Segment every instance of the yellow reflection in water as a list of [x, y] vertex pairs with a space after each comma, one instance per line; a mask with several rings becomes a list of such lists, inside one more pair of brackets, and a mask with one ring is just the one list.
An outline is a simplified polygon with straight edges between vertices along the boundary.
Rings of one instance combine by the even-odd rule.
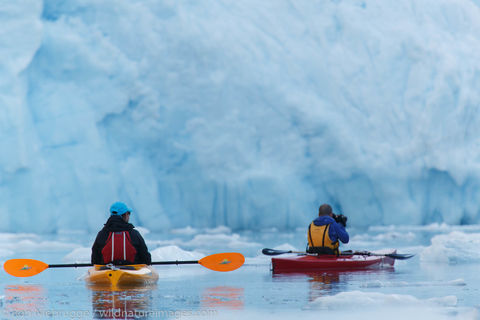
[[119, 288], [97, 287], [90, 287], [92, 294], [92, 306], [93, 314], [95, 319], [144, 319], [149, 318], [149, 310], [151, 310], [152, 291], [156, 289], [156, 286], [152, 286], [141, 288]]

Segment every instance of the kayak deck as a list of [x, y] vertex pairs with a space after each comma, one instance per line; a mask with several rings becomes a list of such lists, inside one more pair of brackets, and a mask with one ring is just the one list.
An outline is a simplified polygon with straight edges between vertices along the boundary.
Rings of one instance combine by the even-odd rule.
[[[395, 260], [389, 257], [383, 256], [353, 255], [342, 255], [338, 256], [332, 255], [320, 255], [306, 254], [296, 256], [272, 258], [272, 270], [274, 273], [297, 272], [306, 272], [329, 270], [338, 270], [345, 271], [352, 270], [375, 269], [389, 267], [393, 267]], [[391, 251], [378, 252], [374, 252], [380, 254], [387, 254], [396, 253], [396, 250], [389, 250]]]
[[146, 286], [155, 284], [159, 277], [157, 272], [151, 267], [144, 264], [137, 265], [114, 266], [106, 265], [96, 265], [88, 270], [86, 278], [86, 282], [91, 285], [118, 287], [129, 286]]

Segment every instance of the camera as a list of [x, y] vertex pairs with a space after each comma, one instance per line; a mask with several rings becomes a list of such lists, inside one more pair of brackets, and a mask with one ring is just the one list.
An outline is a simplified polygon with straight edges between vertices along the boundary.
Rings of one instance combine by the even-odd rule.
[[348, 218], [342, 214], [336, 215], [337, 214], [333, 214], [333, 217], [336, 222], [344, 226], [345, 227], [346, 227], [346, 223]]

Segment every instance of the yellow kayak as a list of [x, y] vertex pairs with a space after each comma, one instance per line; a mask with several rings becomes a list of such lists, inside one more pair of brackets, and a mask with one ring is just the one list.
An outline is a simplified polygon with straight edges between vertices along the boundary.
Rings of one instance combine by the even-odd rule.
[[155, 284], [159, 277], [158, 273], [150, 266], [143, 264], [139, 264], [137, 265], [114, 266], [112, 265], [96, 265], [92, 268], [89, 269], [86, 278], [86, 282], [91, 285], [106, 286], [117, 287], [146, 286]]

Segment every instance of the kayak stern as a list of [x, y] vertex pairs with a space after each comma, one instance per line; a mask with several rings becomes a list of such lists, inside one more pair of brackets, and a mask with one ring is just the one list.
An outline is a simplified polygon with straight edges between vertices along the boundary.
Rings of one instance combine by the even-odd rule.
[[159, 277], [157, 272], [151, 267], [143, 264], [141, 265], [113, 266], [103, 265], [95, 265], [93, 268], [89, 269], [86, 278], [86, 282], [91, 285], [108, 286], [114, 287], [125, 286], [146, 286], [155, 284]]

